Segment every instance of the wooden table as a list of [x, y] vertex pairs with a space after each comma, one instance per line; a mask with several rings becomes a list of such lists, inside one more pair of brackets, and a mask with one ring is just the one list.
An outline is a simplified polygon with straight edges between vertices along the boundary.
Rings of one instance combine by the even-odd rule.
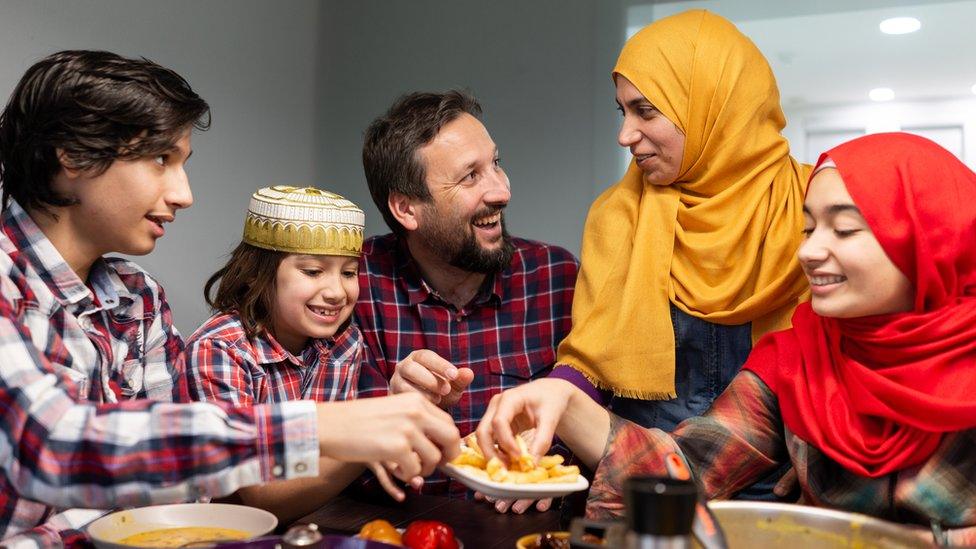
[[316, 523], [322, 532], [349, 535], [357, 533], [363, 524], [375, 519], [384, 519], [401, 528], [418, 519], [430, 519], [444, 522], [453, 528], [457, 537], [464, 543], [465, 549], [498, 548], [511, 549], [515, 547], [516, 540], [522, 536], [530, 533], [559, 530], [559, 513], [553, 510], [543, 513], [533, 510], [522, 515], [497, 513], [488, 503], [440, 497], [410, 494], [403, 503], [398, 503], [389, 498], [340, 495], [318, 510], [300, 519], [296, 523]]

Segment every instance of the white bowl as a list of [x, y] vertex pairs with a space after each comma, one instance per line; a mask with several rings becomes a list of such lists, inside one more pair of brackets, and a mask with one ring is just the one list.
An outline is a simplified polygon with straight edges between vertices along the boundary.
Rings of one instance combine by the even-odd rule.
[[109, 514], [93, 521], [86, 529], [98, 549], [132, 549], [137, 546], [121, 544], [119, 540], [137, 534], [158, 529], [201, 526], [234, 529], [248, 532], [252, 537], [261, 536], [270, 532], [277, 526], [277, 518], [267, 511], [242, 505], [190, 503], [186, 504], [159, 505], [120, 511]]

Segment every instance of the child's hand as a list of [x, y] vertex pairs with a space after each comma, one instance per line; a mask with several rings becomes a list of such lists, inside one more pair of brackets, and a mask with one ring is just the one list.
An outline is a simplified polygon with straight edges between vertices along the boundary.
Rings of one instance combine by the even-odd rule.
[[[391, 479], [391, 474], [396, 475], [396, 465], [390, 462], [384, 463], [376, 462], [372, 462], [367, 465], [377, 478], [380, 484], [387, 493], [397, 501], [403, 501], [405, 498], [405, 492]], [[414, 490], [419, 490], [423, 485], [424, 481], [422, 477], [418, 476], [411, 479], [408, 483]]]
[[423, 348], [413, 352], [397, 364], [395, 372], [390, 381], [391, 393], [419, 392], [432, 402], [445, 409], [457, 403], [474, 378], [474, 372], [468, 368], [458, 368], [434, 352]]

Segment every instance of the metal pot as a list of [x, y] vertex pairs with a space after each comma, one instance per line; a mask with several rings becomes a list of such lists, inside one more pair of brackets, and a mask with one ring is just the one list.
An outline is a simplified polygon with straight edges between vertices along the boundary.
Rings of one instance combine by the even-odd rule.
[[716, 517], [730, 549], [753, 549], [769, 547], [787, 547], [794, 549], [846, 548], [873, 549], [929, 548], [933, 546], [931, 533], [926, 529], [895, 524], [865, 515], [815, 507], [768, 502], [732, 501], [711, 501], [708, 505]]

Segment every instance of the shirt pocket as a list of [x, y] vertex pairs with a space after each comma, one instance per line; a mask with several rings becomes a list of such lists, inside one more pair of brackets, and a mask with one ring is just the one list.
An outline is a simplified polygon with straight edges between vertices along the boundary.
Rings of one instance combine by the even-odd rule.
[[554, 349], [548, 347], [495, 356], [488, 358], [489, 372], [493, 380], [493, 385], [500, 385], [502, 389], [508, 389], [546, 376], [551, 370], [554, 365], [555, 359]]
[[72, 335], [80, 340], [85, 336], [80, 332], [71, 332], [72, 328], [65, 328], [65, 332], [56, 332], [56, 324], [52, 319], [60, 306], [55, 303], [41, 303], [30, 300], [18, 300], [16, 305], [19, 311], [18, 322], [29, 330], [33, 345], [37, 351], [45, 357], [54, 372], [61, 381], [62, 386], [70, 396], [77, 400], [88, 400], [91, 394], [92, 384], [88, 373], [72, 368], [71, 363], [85, 364], [97, 362], [97, 356], [89, 345], [71, 345]]

